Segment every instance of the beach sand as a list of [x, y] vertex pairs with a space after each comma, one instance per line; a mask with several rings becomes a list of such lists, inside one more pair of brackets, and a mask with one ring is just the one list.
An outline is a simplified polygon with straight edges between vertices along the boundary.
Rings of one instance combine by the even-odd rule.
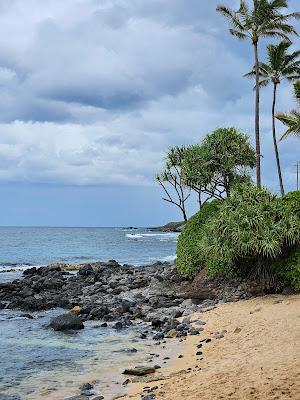
[[[269, 296], [220, 305], [216, 308], [200, 316], [207, 323], [204, 331], [200, 336], [188, 337], [185, 348], [181, 351], [183, 358], [177, 358], [169, 369], [160, 370], [159, 375], [163, 374], [166, 379], [161, 381], [146, 383], [133, 383], [129, 385], [129, 391], [126, 399], [141, 399], [141, 395], [145, 386], [151, 387], [158, 386], [153, 392], [157, 399], [172, 400], [216, 400], [220, 399], [247, 400], [300, 399], [300, 295], [295, 296]], [[195, 347], [205, 338], [213, 339], [210, 343], [203, 344], [202, 348]], [[215, 334], [224, 330], [228, 332], [222, 338], [216, 339]], [[203, 356], [196, 356], [196, 351], [203, 351]]]

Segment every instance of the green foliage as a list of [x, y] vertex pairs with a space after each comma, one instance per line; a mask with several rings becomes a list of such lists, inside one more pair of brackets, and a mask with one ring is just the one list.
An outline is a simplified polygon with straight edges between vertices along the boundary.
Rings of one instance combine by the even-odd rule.
[[285, 205], [291, 208], [294, 213], [298, 215], [299, 219], [300, 217], [300, 190], [296, 191], [290, 192], [283, 197], [283, 199], [282, 199]]
[[220, 201], [214, 199], [212, 202], [205, 204], [201, 210], [188, 220], [188, 221], [184, 227], [182, 232], [179, 237], [177, 247], [177, 258], [176, 262], [177, 268], [181, 275], [188, 277], [194, 276], [205, 264], [205, 260], [199, 244], [203, 237], [204, 233], [203, 229], [205, 225], [210, 219], [214, 215], [218, 212]]
[[192, 188], [209, 196], [221, 199], [226, 195], [230, 195], [230, 191], [235, 184], [245, 180], [250, 181], [250, 177], [247, 173], [247, 168], [253, 168], [255, 165], [255, 152], [250, 144], [248, 136], [240, 132], [234, 128], [219, 128], [206, 136], [200, 145], [196, 145], [186, 148], [183, 159], [182, 168], [187, 182]]
[[[217, 215], [209, 221], [205, 228], [205, 238], [201, 241], [199, 250], [203, 254], [206, 261], [206, 267], [212, 275], [232, 272], [247, 273], [253, 272], [258, 277], [267, 276], [267, 270], [275, 259], [284, 253], [288, 249], [300, 243], [300, 220], [289, 206], [265, 189], [259, 189], [253, 186], [243, 185], [234, 194], [223, 202]], [[245, 266], [252, 270], [243, 271]]]
[[278, 276], [286, 286], [290, 286], [295, 290], [300, 291], [300, 247], [297, 247], [290, 251], [289, 254], [285, 257], [275, 261], [275, 269]]
[[297, 101], [298, 105], [298, 109], [292, 110], [290, 114], [280, 113], [279, 112], [276, 116], [278, 120], [279, 120], [288, 128], [284, 135], [283, 135], [281, 139], [283, 139], [291, 135], [296, 135], [294, 136], [300, 137], [300, 81], [299, 81], [294, 84], [294, 89], [295, 97]]

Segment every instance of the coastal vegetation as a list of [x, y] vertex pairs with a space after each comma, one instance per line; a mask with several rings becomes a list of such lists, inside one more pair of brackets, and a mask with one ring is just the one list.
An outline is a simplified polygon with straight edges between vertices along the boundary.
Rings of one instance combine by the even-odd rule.
[[283, 198], [279, 198], [264, 188], [259, 189], [252, 185], [243, 185], [236, 188], [232, 196], [228, 198], [223, 202], [207, 204], [204, 208], [189, 220], [179, 238], [177, 250], [177, 268], [183, 276], [193, 277], [203, 268], [212, 276], [237, 276], [261, 280], [267, 288], [275, 288], [281, 283], [289, 283], [295, 288], [299, 288], [300, 280], [300, 192], [292, 193]]
[[283, 139], [291, 135], [294, 135], [300, 137], [300, 81], [297, 81], [294, 85], [294, 92], [296, 100], [298, 104], [298, 108], [294, 110], [292, 110], [290, 114], [278, 113], [277, 115], [277, 119], [279, 119], [282, 123], [288, 127], [287, 131], [285, 133], [282, 138]]
[[189, 219], [178, 239], [177, 248], [177, 260], [176, 262], [177, 268], [181, 275], [185, 277], [190, 277], [195, 276], [200, 269], [206, 265], [205, 253], [202, 250], [201, 242], [205, 235], [206, 224], [209, 223], [210, 219], [217, 213], [221, 203], [221, 201], [216, 199], [204, 205], [202, 209]]
[[[292, 43], [289, 35], [298, 34], [293, 26], [289, 24], [290, 20], [300, 18], [300, 12], [283, 13], [289, 7], [286, 0], [256, 0], [251, 7], [246, 1], [240, 1], [240, 9], [234, 11], [224, 6], [218, 6], [216, 10], [228, 18], [232, 26], [229, 32], [240, 39], [250, 39], [254, 49], [255, 63], [253, 70], [244, 76], [255, 77], [255, 151], [251, 146], [249, 137], [235, 128], [219, 128], [206, 135], [200, 144], [174, 148], [169, 151], [164, 172], [158, 178], [159, 183], [174, 186], [174, 176], [168, 173], [171, 167], [175, 169], [181, 186], [180, 192], [175, 188], [179, 200], [178, 204], [181, 209], [184, 202], [184, 214], [186, 223], [179, 237], [177, 247], [177, 269], [184, 278], [193, 278], [203, 269], [211, 277], [238, 277], [262, 283], [266, 290], [276, 291], [286, 285], [300, 291], [300, 191], [285, 193], [276, 128], [276, 118], [289, 127], [283, 138], [293, 134], [300, 136], [300, 113], [297, 109], [288, 114], [276, 114], [276, 105], [279, 92], [278, 87], [283, 79], [294, 83], [295, 96], [300, 107], [300, 72], [300, 51], [289, 52]], [[272, 118], [270, 122], [281, 197], [262, 186], [260, 131], [260, 89], [272, 83]], [[264, 63], [259, 57], [259, 44], [263, 38], [280, 38], [281, 42], [267, 45], [267, 59]], [[188, 220], [187, 216], [186, 201], [196, 194], [200, 210]], [[256, 168], [256, 186], [253, 181], [251, 171]]]
[[240, 132], [234, 128], [219, 128], [206, 136], [200, 144], [193, 145], [185, 147], [175, 147], [170, 149], [167, 155], [164, 170], [156, 178], [163, 189], [166, 196], [164, 200], [177, 206], [181, 210], [185, 223], [187, 220], [186, 201], [191, 197], [192, 192], [196, 193], [200, 208], [212, 199], [222, 200], [231, 194], [231, 190], [235, 185], [251, 181], [250, 171], [255, 165], [255, 152], [250, 143], [248, 136]]

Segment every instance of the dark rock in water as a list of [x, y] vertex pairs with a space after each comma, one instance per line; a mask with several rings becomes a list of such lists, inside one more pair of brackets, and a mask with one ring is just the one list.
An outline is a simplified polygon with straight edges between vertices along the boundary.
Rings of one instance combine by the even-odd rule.
[[52, 319], [49, 325], [52, 328], [57, 331], [72, 330], [79, 330], [84, 328], [84, 325], [79, 317], [73, 313], [66, 313]]
[[124, 349], [124, 352], [129, 353], [136, 353], [139, 351], [135, 348], [130, 348], [128, 349]]
[[0, 400], [21, 400], [21, 397], [17, 394], [6, 394], [2, 393], [1, 395], [0, 393]]
[[90, 397], [89, 397], [85, 395], [76, 395], [78, 396], [74, 396], [67, 398], [64, 399], [66, 400], [90, 400]]
[[34, 319], [34, 317], [30, 314], [23, 314], [20, 316], [28, 319]]
[[157, 372], [155, 371], [157, 370], [153, 367], [143, 366], [137, 366], [131, 369], [125, 369], [123, 373], [125, 375], [143, 376]]
[[100, 395], [97, 396], [92, 398], [91, 400], [103, 400], [104, 398], [104, 396]]
[[118, 329], [116, 330], [121, 329], [123, 328], [123, 323], [119, 321], [115, 323], [112, 327], [114, 329]]
[[92, 384], [88, 383], [85, 383], [81, 385], [79, 389], [82, 391], [84, 391], [88, 390], [93, 389], [94, 386]]

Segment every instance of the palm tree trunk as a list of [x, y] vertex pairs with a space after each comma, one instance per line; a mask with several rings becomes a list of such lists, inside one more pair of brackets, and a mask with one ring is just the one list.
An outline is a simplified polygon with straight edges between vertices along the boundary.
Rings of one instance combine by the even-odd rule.
[[260, 188], [261, 186], [261, 165], [260, 142], [260, 98], [259, 75], [259, 70], [258, 47], [258, 43], [256, 42], [252, 45], [254, 45], [255, 60], [256, 78], [256, 86], [255, 109], [255, 128], [256, 150], [256, 173], [257, 187]]
[[277, 84], [275, 83], [274, 82], [273, 93], [272, 116], [272, 128], [274, 147], [276, 160], [278, 173], [279, 182], [281, 194], [281, 196], [284, 196], [285, 192], [284, 190], [282, 174], [281, 169], [279, 153], [276, 135], [275, 109], [276, 105]]

